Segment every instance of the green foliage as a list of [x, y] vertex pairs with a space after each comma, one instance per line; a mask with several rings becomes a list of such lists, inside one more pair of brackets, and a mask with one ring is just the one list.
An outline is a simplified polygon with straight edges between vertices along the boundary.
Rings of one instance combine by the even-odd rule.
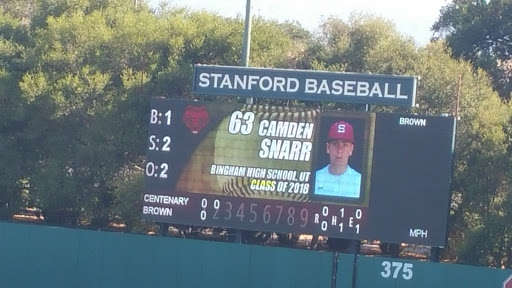
[[14, 18], [18, 19], [22, 23], [28, 23], [33, 12], [35, 8], [35, 1], [19, 0], [0, 0], [0, 13], [4, 13], [9, 15]]
[[22, 144], [25, 137], [23, 130], [25, 126], [24, 119], [24, 105], [19, 96], [20, 92], [18, 84], [25, 68], [24, 64], [27, 47], [30, 41], [26, 27], [13, 18], [6, 14], [0, 14], [0, 156], [0, 172], [3, 176], [0, 180], [0, 190], [3, 191], [0, 195], [0, 207], [8, 206], [14, 210], [25, 205], [29, 204], [23, 194], [25, 186], [25, 182], [20, 182], [30, 176], [30, 160], [34, 156], [32, 152], [25, 150]]
[[511, 39], [512, 31], [512, 2], [504, 0], [480, 1], [457, 0], [443, 7], [439, 18], [432, 28], [437, 34], [437, 39], [446, 38], [446, 43], [455, 58], [462, 58], [471, 62], [475, 68], [482, 68], [492, 76], [494, 87], [502, 98], [510, 99], [512, 88], [511, 84], [512, 72], [510, 61], [510, 55], [512, 51]]
[[335, 18], [329, 18], [321, 25], [321, 32], [318, 41], [324, 45], [316, 45], [311, 47], [321, 51], [313, 51], [317, 55], [310, 67], [317, 68], [321, 68], [336, 71], [358, 72], [380, 74], [405, 74], [410, 72], [412, 65], [411, 59], [414, 55], [415, 51], [415, 47], [412, 41], [398, 34], [393, 24], [381, 18], [364, 14], [352, 14], [348, 22]]
[[143, 188], [143, 172], [136, 166], [131, 166], [133, 167], [125, 166], [119, 171], [112, 180], [111, 186], [114, 187], [113, 194], [116, 200], [113, 206], [113, 210], [116, 217], [126, 225], [126, 230], [132, 232], [143, 233], [147, 232], [147, 227], [141, 218], [141, 213], [134, 213], [134, 211], [140, 211], [142, 204], [142, 196], [141, 192]]
[[[453, 196], [452, 211], [449, 221], [450, 238], [448, 247], [444, 252], [447, 258], [471, 264], [499, 266], [507, 260], [503, 244], [511, 237], [508, 224], [510, 215], [506, 210], [506, 200], [511, 197], [508, 186], [509, 178], [508, 134], [510, 114], [510, 106], [501, 102], [499, 96], [493, 91], [490, 77], [482, 70], [474, 70], [470, 63], [453, 59], [445, 52], [444, 43], [439, 42], [430, 44], [421, 50], [416, 69], [416, 74], [421, 76], [418, 89], [418, 112], [430, 114], [455, 113], [457, 99], [456, 94], [460, 93], [459, 121], [457, 121], [457, 128], [452, 189]], [[488, 238], [483, 242], [484, 237]]]
[[[392, 23], [381, 18], [365, 14], [352, 14], [347, 22], [337, 18], [328, 18], [321, 26], [315, 41], [309, 44], [300, 63], [299, 68], [343, 72], [350, 72], [380, 74], [413, 75], [416, 57], [416, 48], [412, 40], [399, 35]], [[341, 108], [351, 110], [362, 110], [362, 105], [354, 105], [327, 103], [317, 103], [316, 106], [325, 106], [333, 108]]]
[[[52, 18], [67, 17], [74, 14], [79, 13], [86, 15], [95, 12], [102, 12], [106, 10], [110, 10], [119, 15], [135, 10], [135, 8], [132, 1], [118, 0], [32, 0], [32, 2], [36, 7], [31, 19], [31, 24], [32, 30], [36, 30], [39, 28], [45, 28], [47, 25], [47, 20]], [[140, 5], [139, 10], [149, 11], [146, 5]]]

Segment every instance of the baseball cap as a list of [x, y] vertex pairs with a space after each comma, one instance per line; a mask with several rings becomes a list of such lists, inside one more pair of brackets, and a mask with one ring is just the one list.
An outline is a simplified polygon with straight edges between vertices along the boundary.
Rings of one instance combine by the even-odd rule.
[[333, 124], [332, 124], [329, 130], [328, 139], [328, 141], [341, 139], [342, 140], [347, 140], [353, 142], [354, 142], [353, 132], [353, 128], [352, 125], [344, 121], [339, 121]]

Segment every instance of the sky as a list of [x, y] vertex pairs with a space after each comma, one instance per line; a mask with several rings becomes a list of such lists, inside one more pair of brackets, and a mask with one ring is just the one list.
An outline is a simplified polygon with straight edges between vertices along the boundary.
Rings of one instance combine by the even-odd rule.
[[[439, 17], [441, 7], [448, 4], [448, 0], [354, 0], [316, 0], [312, 1], [302, 0], [251, 0], [252, 14], [268, 19], [272, 19], [280, 21], [296, 21], [308, 30], [313, 31], [317, 28], [323, 19], [332, 16], [337, 17], [346, 21], [352, 12], [362, 12], [382, 17], [393, 22], [400, 34], [413, 37], [418, 45], [423, 45], [427, 43], [432, 35], [430, 28]], [[245, 17], [246, 6], [247, 0], [170, 0], [171, 4], [181, 7], [187, 7], [193, 10], [205, 10], [213, 12], [225, 17], [234, 17], [238, 16]], [[156, 7], [160, 0], [150, 0], [150, 5]]]

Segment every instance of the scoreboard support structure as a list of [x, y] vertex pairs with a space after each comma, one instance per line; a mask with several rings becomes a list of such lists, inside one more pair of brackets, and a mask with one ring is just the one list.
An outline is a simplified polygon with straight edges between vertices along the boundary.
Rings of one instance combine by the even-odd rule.
[[[194, 68], [193, 93], [202, 94], [285, 99], [296, 99], [365, 104], [365, 112], [330, 110], [295, 106], [286, 107], [248, 103], [222, 103], [152, 98], [151, 105], [143, 201], [143, 217], [160, 223], [209, 227], [220, 227], [235, 231], [235, 243], [245, 243], [245, 232], [262, 231], [270, 233], [323, 235], [332, 239], [345, 239], [352, 242], [352, 252], [358, 255], [362, 240], [376, 240], [396, 245], [404, 243], [431, 246], [431, 260], [439, 259], [439, 249], [446, 245], [455, 125], [454, 117], [395, 113], [371, 113], [371, 105], [415, 106], [416, 77], [340, 73], [313, 71], [198, 65]], [[337, 160], [350, 168], [351, 178], [323, 176]], [[336, 155], [331, 137], [340, 137], [351, 151], [344, 156]]]

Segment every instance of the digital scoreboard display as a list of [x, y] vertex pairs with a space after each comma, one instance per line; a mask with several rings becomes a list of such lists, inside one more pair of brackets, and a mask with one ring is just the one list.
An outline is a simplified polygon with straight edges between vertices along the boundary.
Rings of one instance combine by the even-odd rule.
[[142, 213], [145, 219], [167, 223], [289, 233], [322, 235], [338, 238], [379, 240], [392, 243], [408, 243], [443, 247], [446, 242], [446, 223], [449, 209], [451, 172], [455, 122], [453, 117], [390, 114], [362, 112], [330, 111], [310, 108], [175, 100], [154, 97], [151, 103]]

